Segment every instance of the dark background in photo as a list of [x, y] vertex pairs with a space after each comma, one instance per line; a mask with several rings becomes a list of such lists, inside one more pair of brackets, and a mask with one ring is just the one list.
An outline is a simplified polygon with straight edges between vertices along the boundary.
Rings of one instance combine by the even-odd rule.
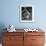
[[21, 15], [22, 20], [32, 20], [32, 7], [22, 7], [21, 11], [22, 9], [22, 17]]

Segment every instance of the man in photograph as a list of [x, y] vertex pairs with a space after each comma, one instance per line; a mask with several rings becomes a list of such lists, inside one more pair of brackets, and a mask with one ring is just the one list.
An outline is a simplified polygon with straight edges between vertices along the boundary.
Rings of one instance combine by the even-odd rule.
[[26, 7], [22, 7], [22, 20], [32, 20], [32, 12], [30, 12], [30, 9]]

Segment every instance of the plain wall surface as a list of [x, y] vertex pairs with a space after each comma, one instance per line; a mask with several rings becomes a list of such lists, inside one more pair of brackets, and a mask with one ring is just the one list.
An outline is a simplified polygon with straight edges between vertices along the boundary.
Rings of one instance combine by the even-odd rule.
[[[1, 32], [3, 28], [6, 27], [8, 26], [6, 25], [12, 24], [16, 27], [14, 28], [21, 28], [19, 29], [30, 28], [35, 28], [39, 27], [42, 28], [46, 33], [46, 0], [0, 0], [0, 30]], [[19, 18], [20, 20], [20, 5], [33, 5], [34, 7], [34, 22], [26, 23], [24, 23], [20, 22]]]

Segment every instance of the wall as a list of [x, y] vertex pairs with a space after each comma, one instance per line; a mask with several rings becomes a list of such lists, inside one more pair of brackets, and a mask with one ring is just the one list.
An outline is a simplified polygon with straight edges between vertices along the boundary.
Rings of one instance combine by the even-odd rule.
[[[2, 24], [6, 26], [10, 24], [12, 24], [17, 28], [25, 28], [34, 27], [38, 27], [40, 25], [42, 27], [46, 28], [46, 21], [45, 23], [46, 17], [46, 8], [45, 3], [46, 5], [46, 0], [1, 0], [1, 9], [0, 22], [0, 26]], [[19, 20], [19, 15], [20, 17], [19, 13], [19, 9], [20, 7], [19, 6], [21, 5], [33, 5], [34, 7], [34, 15], [35, 21], [30, 23], [21, 23]]]

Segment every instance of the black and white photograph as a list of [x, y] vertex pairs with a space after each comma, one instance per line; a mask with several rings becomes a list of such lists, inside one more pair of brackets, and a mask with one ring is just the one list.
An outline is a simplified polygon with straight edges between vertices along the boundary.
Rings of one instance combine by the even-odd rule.
[[33, 7], [31, 6], [24, 5], [20, 7], [20, 18], [21, 22], [32, 22], [33, 20], [33, 15], [34, 17], [33, 13], [34, 15], [33, 11]]

